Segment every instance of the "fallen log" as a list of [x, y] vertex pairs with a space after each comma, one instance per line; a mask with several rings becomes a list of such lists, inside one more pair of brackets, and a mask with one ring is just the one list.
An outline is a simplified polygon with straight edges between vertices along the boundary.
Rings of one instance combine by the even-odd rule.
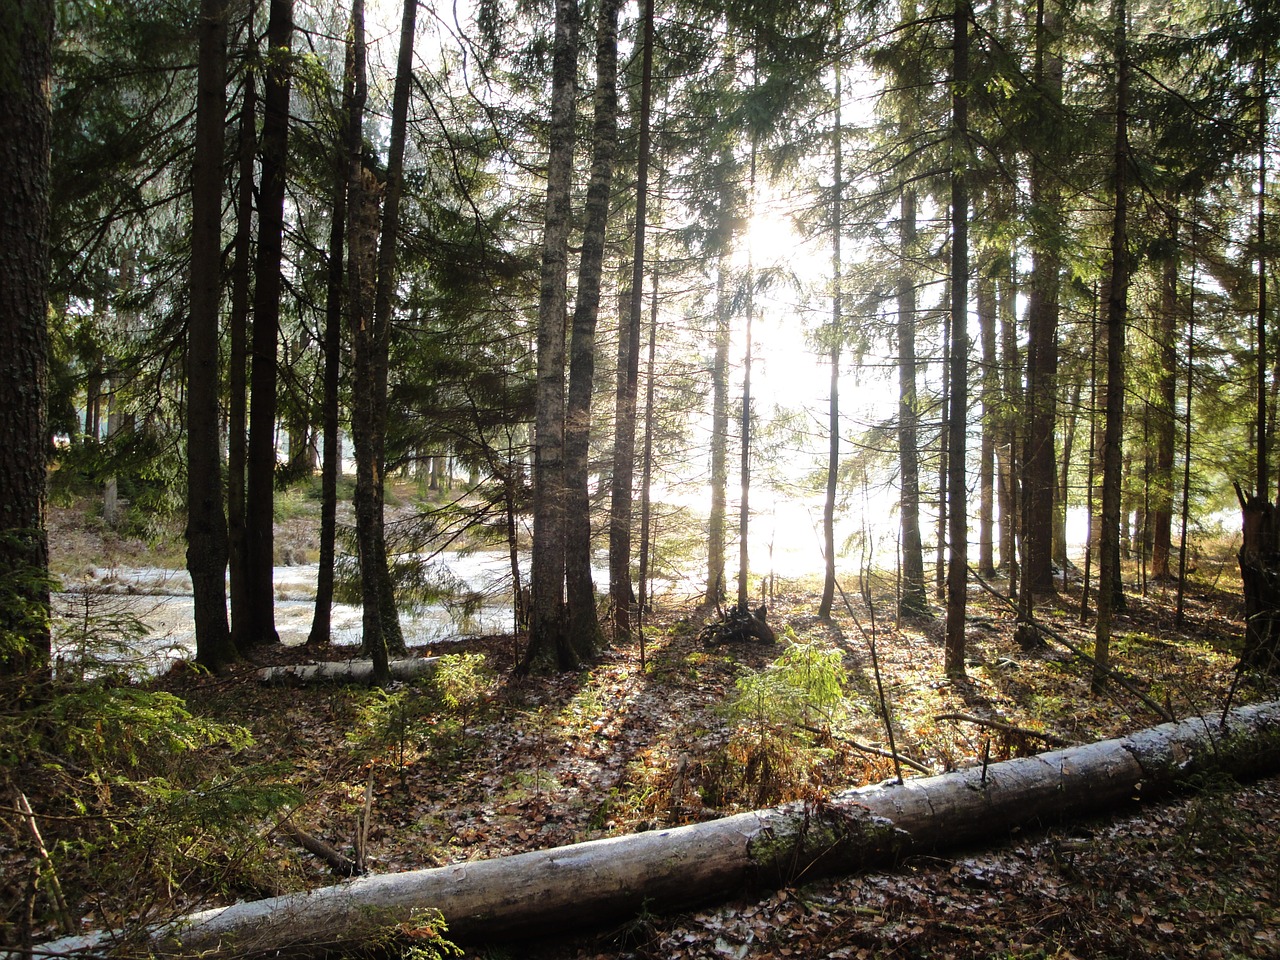
[[[131, 944], [164, 956], [247, 956], [283, 952], [298, 954], [362, 944], [409, 920], [415, 910], [439, 909], [449, 924], [449, 937], [459, 941], [490, 941], [610, 922], [645, 909], [679, 908], [735, 894], [748, 887], [774, 886], [867, 868], [913, 853], [1002, 835], [1014, 828], [1100, 812], [1164, 793], [1210, 770], [1243, 779], [1280, 770], [1280, 702], [1234, 709], [1221, 723], [1200, 718], [1165, 724], [1125, 737], [930, 777], [849, 790], [820, 805], [795, 804], [677, 828], [581, 843], [571, 846], [399, 874], [369, 876], [303, 893], [204, 911], [147, 930]], [[101, 933], [53, 941], [36, 949], [40, 955], [57, 957], [112, 949], [119, 935]]]
[[[289, 683], [304, 684], [317, 681], [356, 683], [371, 683], [373, 674], [373, 661], [365, 659], [350, 659], [337, 661], [322, 661], [306, 664], [297, 664], [262, 668], [258, 672], [259, 681], [265, 684], [276, 683]], [[421, 658], [415, 657], [389, 661], [388, 667], [393, 680], [412, 680], [428, 675], [435, 669], [438, 657]]]

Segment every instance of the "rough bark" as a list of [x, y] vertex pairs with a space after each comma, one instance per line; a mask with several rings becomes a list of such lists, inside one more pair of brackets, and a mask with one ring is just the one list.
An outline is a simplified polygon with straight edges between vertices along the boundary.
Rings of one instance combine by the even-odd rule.
[[[1030, 189], [1033, 214], [1037, 226], [1032, 241], [1032, 268], [1027, 316], [1028, 324], [1026, 417], [1027, 429], [1023, 459], [1023, 550], [1022, 581], [1023, 597], [1029, 611], [1036, 595], [1054, 592], [1052, 537], [1056, 487], [1055, 429], [1057, 398], [1058, 332], [1061, 261], [1061, 190], [1045, 150], [1033, 154]], [[1037, 9], [1035, 80], [1047, 129], [1045, 143], [1054, 143], [1060, 123], [1063, 79], [1063, 62], [1055, 53], [1059, 28], [1056, 7], [1042, 0]]]
[[1127, 238], [1128, 167], [1129, 163], [1127, 122], [1129, 69], [1127, 43], [1127, 0], [1115, 0], [1115, 59], [1117, 70], [1117, 87], [1113, 177], [1114, 204], [1111, 243], [1111, 268], [1107, 299], [1106, 334], [1107, 379], [1105, 419], [1102, 442], [1102, 502], [1099, 553], [1099, 580], [1095, 637], [1093, 686], [1098, 689], [1105, 681], [1105, 670], [1109, 663], [1109, 645], [1113, 610], [1123, 604], [1123, 594], [1114, 588], [1120, 577], [1120, 538], [1119, 531], [1122, 488], [1125, 351], [1125, 326], [1127, 318], [1129, 277]]
[[997, 300], [996, 299], [995, 253], [988, 249], [983, 252], [976, 295], [981, 347], [981, 379], [982, 429], [979, 460], [978, 571], [983, 578], [989, 579], [995, 576], [995, 539], [994, 534], [996, 446], [1002, 420], [999, 377], [996, 349]]
[[20, 618], [5, 611], [10, 627], [23, 641], [27, 649], [0, 652], [0, 673], [31, 667], [44, 669], [50, 660], [48, 558], [46, 529], [47, 377], [49, 342], [46, 318], [50, 264], [49, 178], [51, 129], [50, 96], [54, 11], [52, 0], [32, 0], [4, 5], [6, 29], [11, 32], [15, 57], [0, 73], [0, 154], [6, 174], [0, 181], [0, 347], [0, 529], [0, 565], [14, 600], [26, 614]]
[[[392, 106], [389, 148], [380, 222], [376, 204], [368, 203], [375, 188], [368, 182], [361, 192], [361, 273], [370, 270], [370, 246], [374, 246], [371, 314], [368, 293], [369, 276], [363, 276], [361, 322], [354, 331], [356, 382], [352, 400], [353, 438], [356, 442], [357, 480], [354, 502], [359, 546], [365, 647], [378, 665], [374, 681], [382, 685], [390, 679], [381, 672], [388, 655], [405, 651], [389, 567], [385, 534], [385, 455], [389, 351], [399, 232], [399, 218], [417, 6], [416, 0], [405, 0], [403, 11]], [[362, 57], [356, 67], [355, 83], [366, 83]], [[363, 48], [364, 36], [356, 36], [357, 48]], [[357, 209], [352, 201], [353, 225]], [[363, 97], [358, 114], [363, 115]]]
[[[236, 224], [231, 282], [231, 302], [228, 317], [229, 358], [227, 515], [229, 550], [229, 584], [232, 638], [239, 651], [250, 646], [245, 638], [251, 621], [246, 547], [246, 426], [248, 391], [248, 330], [252, 275], [253, 178], [256, 150], [255, 92], [252, 73], [246, 73], [244, 80], [244, 98], [239, 119], [239, 143]], [[253, 37], [251, 4], [247, 36]]]
[[969, 348], [968, 325], [969, 254], [968, 243], [969, 194], [967, 165], [969, 161], [967, 88], [969, 81], [969, 24], [971, 9], [967, 0], [957, 0], [953, 16], [954, 50], [952, 93], [953, 150], [951, 160], [951, 329], [948, 379], [950, 392], [947, 492], [948, 522], [948, 562], [944, 670], [948, 677], [963, 677], [965, 670], [965, 626], [968, 574], [968, 521], [966, 475], [966, 458], [968, 394], [967, 372]]
[[283, 289], [282, 267], [289, 117], [290, 57], [293, 29], [293, 0], [271, 0], [267, 34], [270, 67], [265, 71], [264, 112], [261, 139], [261, 176], [250, 373], [251, 398], [247, 458], [246, 540], [247, 624], [239, 639], [247, 647], [279, 642], [274, 620], [274, 495], [276, 460], [277, 363], [280, 305]]
[[192, 583], [197, 662], [215, 671], [236, 658], [228, 621], [226, 583], [228, 557], [227, 522], [224, 514], [219, 429], [220, 398], [219, 323], [222, 294], [221, 248], [222, 220], [222, 167], [226, 105], [227, 0], [202, 0], [198, 25], [198, 73], [195, 149], [193, 153], [190, 285], [186, 367], [187, 493], [186, 560]]
[[[819, 804], [790, 805], [677, 828], [611, 838], [496, 859], [403, 873], [371, 876], [307, 892], [205, 911], [145, 931], [146, 946], [163, 956], [251, 956], [363, 944], [408, 919], [414, 909], [436, 908], [445, 916], [452, 939], [474, 944], [612, 923], [643, 910], [686, 909], [693, 904], [732, 896], [745, 889], [767, 888], [894, 863], [904, 856], [1001, 836], [1016, 829], [1103, 812], [1161, 796], [1210, 773], [1250, 778], [1280, 770], [1280, 703], [1269, 703], [1236, 709], [1219, 721], [1199, 718], [1164, 724], [1130, 736], [929, 777], [850, 790]], [[100, 933], [41, 944], [41, 956], [66, 956], [110, 942], [111, 935]]]
[[533, 533], [531, 575], [531, 610], [528, 646], [521, 667], [523, 673], [573, 669], [577, 663], [568, 641], [564, 599], [565, 580], [564, 439], [565, 392], [564, 387], [568, 249], [574, 145], [574, 129], [579, 20], [578, 0], [557, 0], [553, 60], [552, 98], [545, 215], [539, 299], [533, 493]]
[[635, 464], [635, 432], [643, 298], [642, 294], [646, 255], [648, 180], [650, 160], [653, 56], [654, 52], [654, 0], [643, 0], [642, 14], [641, 86], [639, 108], [639, 138], [636, 176], [634, 241], [625, 335], [620, 331], [615, 412], [615, 430], [611, 487], [609, 567], [614, 639], [629, 640], [632, 632], [631, 608], [633, 597], [631, 574], [633, 499]]
[[598, 10], [592, 169], [588, 186], [576, 302], [572, 322], [569, 378], [565, 432], [566, 551], [565, 564], [569, 641], [578, 657], [585, 660], [593, 658], [603, 641], [597, 614], [595, 589], [591, 569], [591, 526], [589, 449], [595, 362], [595, 334], [599, 311], [608, 216], [617, 134], [617, 28], [619, 0], [602, 0]]
[[346, 125], [335, 162], [326, 290], [325, 328], [323, 337], [324, 367], [322, 408], [322, 447], [320, 539], [315, 606], [307, 643], [310, 648], [330, 643], [336, 543], [337, 486], [339, 471], [339, 393], [341, 365], [341, 329], [344, 312], [345, 241], [348, 179], [350, 174], [349, 145], [353, 139], [354, 44], [348, 41], [344, 71], [343, 102]]
[[899, 605], [899, 617], [919, 617], [929, 615], [930, 609], [926, 591], [923, 550], [919, 519], [920, 497], [916, 344], [917, 300], [914, 277], [908, 266], [915, 262], [917, 238], [917, 196], [912, 188], [904, 187], [900, 193], [899, 244], [902, 266], [897, 279], [896, 303], [897, 317], [899, 396], [898, 432], [899, 448], [902, 587]]

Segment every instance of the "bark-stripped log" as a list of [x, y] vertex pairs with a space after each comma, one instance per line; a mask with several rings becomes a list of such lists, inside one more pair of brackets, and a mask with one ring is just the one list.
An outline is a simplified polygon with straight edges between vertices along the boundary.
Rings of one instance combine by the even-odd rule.
[[[148, 930], [146, 947], [163, 956], [247, 956], [279, 951], [300, 952], [358, 944], [408, 918], [414, 909], [439, 908], [457, 941], [488, 940], [603, 924], [646, 908], [680, 907], [733, 895], [745, 888], [777, 885], [884, 864], [905, 854], [999, 836], [1016, 827], [1101, 812], [1136, 799], [1153, 797], [1209, 770], [1244, 778], [1280, 770], [1280, 702], [1235, 709], [1221, 726], [1216, 717], [1165, 724], [1130, 736], [932, 777], [847, 791], [821, 806], [790, 805], [699, 824], [421, 871], [366, 877], [304, 893], [206, 911]], [[59, 957], [112, 944], [110, 933], [45, 943], [39, 954]]]
[[[316, 681], [328, 681], [352, 683], [371, 683], [373, 675], [373, 661], [352, 659], [343, 661], [323, 661], [314, 663], [269, 667], [259, 669], [258, 674], [261, 683], [292, 683], [303, 684]], [[391, 678], [397, 680], [412, 680], [428, 675], [434, 671], [438, 657], [391, 660], [388, 665]]]

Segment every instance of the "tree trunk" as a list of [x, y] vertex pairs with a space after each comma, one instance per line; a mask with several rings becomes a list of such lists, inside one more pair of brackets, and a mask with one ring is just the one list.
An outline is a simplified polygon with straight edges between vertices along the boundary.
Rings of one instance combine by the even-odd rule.
[[186, 366], [187, 495], [186, 560], [192, 583], [197, 662], [215, 672], [236, 658], [228, 621], [226, 583], [228, 556], [227, 527], [224, 513], [219, 432], [219, 323], [222, 294], [221, 246], [224, 133], [226, 106], [227, 0], [202, 0], [198, 25], [198, 65], [195, 148], [193, 154], [190, 284]]
[[[642, 614], [647, 610], [652, 596], [651, 575], [652, 559], [652, 511], [651, 500], [654, 436], [656, 420], [656, 341], [658, 333], [660, 260], [658, 247], [660, 239], [656, 237], [651, 278], [650, 314], [646, 377], [646, 391], [644, 417], [645, 430], [641, 464], [640, 508], [641, 512], [638, 566], [639, 580], [637, 594], [638, 611]], [[665, 172], [660, 168], [657, 195], [663, 197], [665, 190]], [[643, 644], [643, 630], [640, 638]]]
[[977, 312], [980, 331], [982, 362], [981, 390], [982, 426], [979, 466], [978, 571], [983, 578], [989, 579], [995, 576], [995, 541], [994, 532], [996, 447], [1002, 420], [996, 341], [997, 304], [996, 297], [996, 254], [988, 249], [982, 256], [977, 289]]
[[1246, 497], [1237, 483], [1236, 489], [1243, 515], [1242, 545], [1238, 553], [1245, 603], [1245, 638], [1238, 668], [1273, 674], [1280, 673], [1280, 528], [1274, 507], [1266, 497], [1256, 494]]
[[[1028, 617], [1036, 595], [1053, 594], [1052, 553], [1056, 482], [1055, 428], [1057, 397], [1058, 332], [1061, 255], [1062, 204], [1057, 171], [1051, 168], [1046, 151], [1034, 153], [1031, 168], [1031, 205], [1037, 226], [1032, 241], [1033, 260], [1027, 313], [1028, 325], [1026, 414], [1027, 430], [1023, 460], [1023, 536], [1022, 595]], [[1049, 133], [1044, 142], [1056, 143], [1062, 99], [1063, 71], [1062, 59], [1054, 53], [1059, 29], [1056, 7], [1046, 10], [1046, 0], [1037, 4], [1035, 81]]]
[[1113, 587], [1120, 577], [1120, 545], [1119, 526], [1121, 506], [1122, 440], [1125, 393], [1125, 332], [1129, 271], [1127, 242], [1128, 136], [1127, 124], [1129, 71], [1127, 44], [1127, 0], [1114, 0], [1115, 32], [1115, 60], [1117, 71], [1116, 119], [1113, 176], [1114, 204], [1111, 243], [1111, 268], [1108, 286], [1106, 334], [1107, 375], [1105, 424], [1103, 434], [1103, 482], [1099, 560], [1099, 579], [1092, 686], [1098, 690], [1105, 681], [1105, 671], [1108, 667], [1112, 612], [1124, 602]]
[[594, 386], [595, 334], [598, 316], [617, 131], [617, 28], [620, 0], [602, 0], [598, 10], [592, 170], [588, 187], [576, 301], [573, 313], [567, 412], [565, 430], [566, 548], [565, 570], [567, 591], [569, 640], [578, 659], [589, 660], [596, 655], [603, 641], [597, 616], [595, 588], [591, 568], [591, 512], [589, 492], [590, 470], [589, 456], [592, 394]]
[[956, 0], [953, 16], [954, 52], [952, 87], [951, 222], [952, 231], [950, 368], [948, 374], [950, 393], [947, 494], [949, 532], [944, 670], [948, 677], [959, 678], [965, 675], [965, 623], [967, 603], [968, 551], [966, 457], [968, 393], [967, 370], [969, 349], [968, 324], [969, 253], [968, 244], [969, 197], [967, 168], [969, 161], [967, 86], [969, 82], [969, 24], [971, 9], [967, 0]]
[[917, 301], [914, 275], [910, 268], [916, 256], [917, 230], [917, 198], [914, 189], [908, 186], [902, 188], [899, 201], [899, 245], [901, 266], [897, 278], [896, 296], [899, 384], [898, 429], [900, 484], [900, 518], [902, 565], [902, 586], [899, 608], [899, 617], [913, 618], [930, 615], [930, 608], [926, 590], [923, 551], [919, 517], [920, 503], [917, 372], [916, 353]]
[[651, 132], [652, 70], [654, 47], [654, 0], [644, 0], [642, 11], [643, 28], [639, 114], [639, 136], [636, 181], [634, 241], [626, 335], [620, 333], [610, 514], [610, 593], [613, 611], [615, 640], [625, 640], [631, 637], [631, 607], [633, 596], [631, 577], [631, 552], [635, 455], [635, 432], [647, 221], [648, 179]]
[[998, 285], [998, 304], [1002, 366], [1003, 431], [997, 450], [999, 465], [1000, 546], [1000, 563], [1009, 576], [1009, 594], [1012, 599], [1017, 595], [1016, 587], [1021, 576], [1017, 552], [1020, 493], [1018, 479], [1020, 475], [1017, 452], [1021, 448], [1019, 430], [1023, 405], [1020, 371], [1021, 364], [1017, 330], [1017, 303], [1018, 289], [1015, 255], [1007, 258], [1007, 268]]
[[[835, 553], [835, 506], [839, 465], [840, 442], [839, 377], [843, 333], [841, 292], [842, 272], [841, 247], [843, 175], [842, 164], [842, 90], [840, 61], [838, 56], [835, 66], [835, 118], [833, 134], [832, 253], [832, 324], [829, 347], [830, 378], [829, 385], [828, 454], [823, 514], [824, 582], [818, 613], [820, 620], [830, 619], [836, 584]], [[837, 25], [837, 50], [840, 46], [840, 26]]]
[[[470, 944], [502, 941], [613, 923], [644, 910], [680, 909], [736, 895], [745, 889], [771, 888], [898, 862], [904, 857], [1003, 836], [1016, 829], [1128, 807], [1138, 795], [1146, 802], [1212, 774], [1244, 778], [1268, 774], [1280, 768], [1280, 704], [1268, 703], [1232, 710], [1221, 726], [1199, 718], [1162, 725], [1125, 737], [962, 770], [944, 775], [841, 792], [822, 804], [795, 804], [687, 826], [591, 841], [559, 848], [405, 873], [369, 876], [312, 891], [205, 911], [147, 930], [147, 946], [161, 956], [247, 957], [280, 951], [364, 946], [426, 907], [440, 910], [449, 926], [448, 937]], [[66, 956], [108, 944], [113, 933], [97, 933], [39, 945], [41, 956]]]
[[416, 657], [390, 660], [383, 666], [370, 659], [355, 659], [280, 666], [263, 668], [257, 671], [259, 681], [265, 684], [275, 683], [304, 684], [311, 682], [324, 681], [364, 684], [374, 682], [378, 671], [383, 668], [392, 679], [407, 681], [419, 679], [433, 673], [438, 663], [439, 657], [416, 658]]
[[570, 197], [573, 166], [576, 75], [579, 41], [579, 13], [577, 0], [556, 0], [550, 136], [537, 339], [537, 379], [534, 454], [530, 637], [520, 671], [541, 673], [575, 668], [578, 662], [568, 641], [564, 604], [566, 535], [564, 503], [565, 325]]
[[0, 594], [5, 602], [6, 627], [22, 646], [0, 652], [0, 674], [32, 669], [46, 671], [50, 660], [48, 546], [45, 527], [47, 436], [48, 292], [50, 269], [50, 197], [51, 88], [54, 5], [52, 0], [30, 0], [5, 8], [17, 15], [6, 24], [10, 54], [5, 59], [6, 91], [0, 98], [0, 152], [6, 172], [0, 187], [0, 363], [0, 547], [0, 565], [5, 582]]
[[1160, 365], [1155, 410], [1154, 464], [1152, 518], [1152, 544], [1151, 577], [1160, 580], [1171, 579], [1170, 569], [1174, 499], [1174, 478], [1173, 473], [1176, 443], [1176, 399], [1178, 374], [1177, 337], [1179, 259], [1179, 198], [1171, 195], [1169, 202], [1167, 241], [1169, 245], [1162, 265], [1161, 298], [1156, 339]]
[[393, 314], [393, 293], [398, 281], [397, 257], [409, 101], [413, 74], [413, 56], [418, 0], [404, 0], [396, 74], [393, 92], [385, 193], [378, 245], [373, 324], [367, 343], [369, 350], [370, 389], [362, 395], [369, 401], [367, 409], [368, 455], [372, 457], [372, 469], [365, 472], [373, 486], [365, 493], [372, 501], [372, 510], [365, 510], [366, 517], [372, 516], [373, 527], [362, 536], [373, 548], [373, 557], [361, 556], [364, 607], [375, 602], [383, 641], [391, 655], [406, 651], [387, 558], [384, 510], [389, 348]]
[[[749, 235], [747, 240], [746, 297], [744, 340], [743, 381], [740, 422], [740, 458], [739, 543], [739, 562], [737, 584], [737, 608], [740, 613], [749, 611], [749, 553], [752, 409], [751, 379], [753, 355], [754, 288], [755, 282], [753, 251]], [[754, 134], [751, 141], [750, 158], [748, 216], [748, 224], [755, 213], [757, 146]]]
[[250, 374], [251, 398], [247, 460], [248, 472], [245, 519], [246, 575], [248, 610], [246, 629], [240, 639], [247, 647], [279, 642], [274, 622], [273, 568], [274, 564], [274, 513], [277, 358], [282, 277], [284, 214], [288, 144], [290, 79], [288, 61], [293, 31], [293, 0], [271, 0], [267, 34], [267, 46], [272, 52], [271, 67], [265, 71], [264, 112], [261, 141], [261, 177]]
[[[730, 259], [725, 251], [720, 254], [717, 270], [714, 347], [711, 375], [712, 381], [712, 415], [709, 483], [711, 504], [708, 525], [708, 574], [705, 601], [708, 606], [722, 604], [726, 594], [725, 548], [726, 544], [728, 428], [728, 353], [730, 342], [730, 304], [727, 288]], [[727, 191], [726, 187], [722, 193], [722, 214], [727, 218]]]
[[337, 489], [339, 472], [339, 398], [341, 363], [341, 329], [344, 312], [345, 242], [348, 179], [350, 175], [350, 143], [359, 138], [359, 131], [352, 132], [354, 84], [354, 44], [348, 39], [344, 72], [343, 101], [345, 124], [334, 164], [331, 221], [328, 249], [325, 322], [323, 338], [324, 366], [322, 413], [323, 440], [321, 478], [321, 508], [316, 596], [312, 623], [307, 640], [308, 648], [330, 644], [336, 544]]
[[[229, 549], [229, 583], [232, 637], [238, 651], [251, 646], [246, 639], [251, 607], [247, 576], [246, 513], [246, 434], [249, 307], [252, 277], [253, 178], [256, 150], [255, 92], [252, 71], [243, 77], [244, 97], [239, 120], [239, 144], [236, 225], [231, 283], [231, 301], [228, 316], [229, 361], [227, 510]], [[246, 36], [253, 42], [252, 12], [254, 5], [250, 4]]]

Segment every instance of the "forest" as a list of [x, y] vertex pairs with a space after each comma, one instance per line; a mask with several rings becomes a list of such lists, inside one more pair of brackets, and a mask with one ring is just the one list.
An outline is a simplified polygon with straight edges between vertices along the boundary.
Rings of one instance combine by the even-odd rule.
[[765, 957], [1268, 957], [1280, 950], [1280, 711], [1280, 346], [1273, 166], [1280, 11], [1264, 0], [989, 0], [740, 0], [473, 0], [444, 6], [409, 0], [5, 0], [0, 117], [0, 540], [0, 957], [247, 955]]

